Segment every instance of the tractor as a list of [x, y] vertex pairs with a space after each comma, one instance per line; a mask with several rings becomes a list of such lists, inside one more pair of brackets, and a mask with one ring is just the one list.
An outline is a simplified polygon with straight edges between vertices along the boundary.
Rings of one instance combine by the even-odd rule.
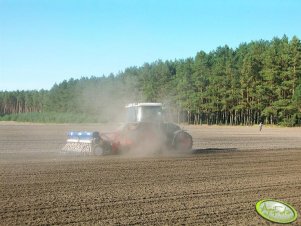
[[104, 133], [84, 131], [74, 131], [68, 132], [68, 137], [66, 145], [61, 150], [65, 152], [80, 153], [96, 155], [119, 154], [130, 152], [132, 150], [138, 150], [141, 152], [153, 151], [155, 152], [165, 150], [183, 151], [186, 152], [191, 150], [193, 142], [191, 135], [175, 124], [164, 120], [163, 108], [161, 103], [132, 103], [125, 106], [126, 114], [126, 122], [113, 133]]

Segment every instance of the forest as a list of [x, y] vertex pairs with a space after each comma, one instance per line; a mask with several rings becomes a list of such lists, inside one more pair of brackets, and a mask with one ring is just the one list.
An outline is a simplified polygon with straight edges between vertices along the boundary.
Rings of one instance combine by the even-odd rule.
[[117, 114], [128, 102], [162, 102], [166, 108], [166, 112], [175, 122], [192, 124], [251, 125], [261, 123], [288, 126], [301, 126], [301, 43], [299, 38], [295, 36], [290, 39], [285, 35], [281, 38], [276, 37], [269, 41], [261, 40], [241, 43], [235, 50], [226, 45], [219, 47], [208, 53], [201, 51], [197, 53], [195, 57], [165, 61], [159, 60], [139, 66], [128, 67], [124, 71], [106, 76], [92, 76], [66, 80], [54, 85], [50, 90], [12, 91], [0, 91], [0, 120], [52, 122], [104, 122], [117, 119]]

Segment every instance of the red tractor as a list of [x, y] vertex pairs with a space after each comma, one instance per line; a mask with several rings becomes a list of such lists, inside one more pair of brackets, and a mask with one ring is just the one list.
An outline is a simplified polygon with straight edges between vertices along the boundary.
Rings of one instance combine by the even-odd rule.
[[82, 153], [103, 155], [104, 154], [114, 154], [125, 153], [134, 150], [139, 150], [139, 152], [155, 152], [165, 150], [170, 150], [187, 151], [191, 150], [193, 142], [190, 134], [183, 130], [176, 124], [168, 122], [164, 122], [163, 118], [162, 103], [138, 103], [136, 104], [130, 104], [126, 106], [126, 123], [114, 132], [112, 133], [86, 132], [69, 132], [67, 143], [62, 150]]

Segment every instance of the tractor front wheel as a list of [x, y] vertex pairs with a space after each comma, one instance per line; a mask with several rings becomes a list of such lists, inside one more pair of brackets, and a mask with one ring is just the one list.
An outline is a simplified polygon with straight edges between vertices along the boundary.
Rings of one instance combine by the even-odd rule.
[[192, 136], [186, 132], [184, 131], [181, 131], [177, 132], [174, 138], [174, 148], [179, 151], [191, 151], [193, 143]]

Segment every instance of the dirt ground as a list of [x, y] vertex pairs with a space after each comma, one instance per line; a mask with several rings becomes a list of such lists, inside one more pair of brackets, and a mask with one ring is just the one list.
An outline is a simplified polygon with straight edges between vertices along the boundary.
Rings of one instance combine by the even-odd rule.
[[7, 225], [64, 225], [68, 224], [127, 225], [177, 225], [181, 224], [192, 225], [275, 225], [261, 218], [255, 211], [255, 203], [262, 199], [271, 198], [288, 202], [297, 210], [299, 217], [292, 225], [301, 225], [301, 128], [272, 128], [264, 127], [260, 133], [258, 126], [250, 127], [190, 126], [185, 127], [194, 137], [194, 149], [193, 153], [162, 155], [134, 158], [123, 156], [79, 156], [61, 155], [60, 150], [65, 141], [67, 130], [96, 130], [105, 131], [112, 130], [115, 126], [93, 125], [55, 125], [8, 123], [1, 122], [0, 130], [0, 225]]

